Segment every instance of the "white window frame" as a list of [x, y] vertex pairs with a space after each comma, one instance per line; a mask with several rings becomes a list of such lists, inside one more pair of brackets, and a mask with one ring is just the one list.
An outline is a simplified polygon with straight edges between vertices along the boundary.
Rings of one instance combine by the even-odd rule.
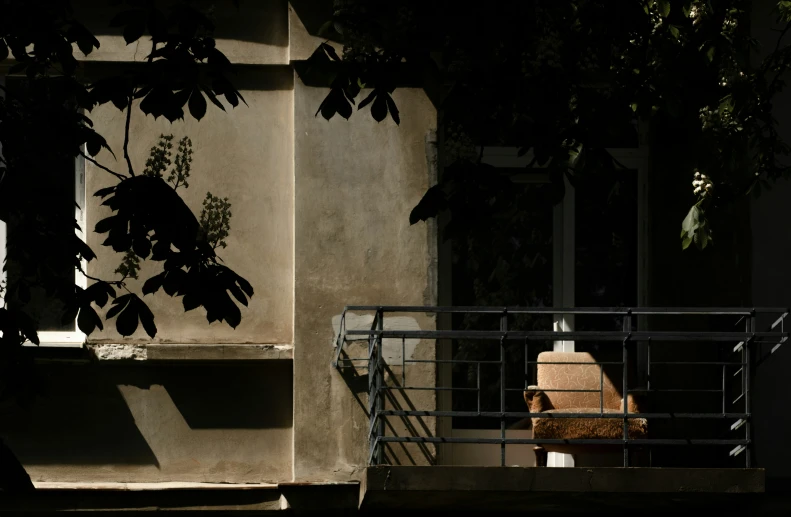
[[[80, 229], [75, 229], [75, 233], [81, 240], [85, 241], [86, 212], [85, 207], [86, 200], [85, 159], [79, 155], [75, 160], [75, 219]], [[40, 342], [39, 346], [54, 347], [82, 347], [86, 340], [86, 335], [80, 331], [75, 317], [75, 331], [39, 331], [38, 335]], [[0, 221], [0, 264], [5, 264], [6, 256], [6, 248], [7, 230], [5, 222]], [[85, 289], [87, 285], [87, 278], [81, 271], [75, 270], [75, 285]], [[7, 279], [5, 270], [1, 270], [0, 279], [4, 286]], [[82, 258], [81, 263], [82, 270], [86, 272], [87, 262]], [[5, 75], [0, 75], [0, 86], [5, 86]], [[5, 300], [0, 292], [0, 305], [5, 306]], [[32, 343], [26, 341], [23, 346], [37, 346]], [[4, 91], [0, 89], [0, 97], [4, 96]], [[2, 147], [0, 143], [0, 156], [2, 153]]]

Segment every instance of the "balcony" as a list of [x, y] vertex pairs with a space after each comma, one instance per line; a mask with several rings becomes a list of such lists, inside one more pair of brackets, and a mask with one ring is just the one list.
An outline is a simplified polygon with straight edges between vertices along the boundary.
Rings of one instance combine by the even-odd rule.
[[[373, 509], [384, 494], [408, 506], [409, 494], [432, 490], [452, 495], [455, 491], [512, 489], [526, 497], [558, 492], [578, 493], [693, 494], [759, 493], [764, 491], [764, 473], [753, 460], [751, 383], [757, 369], [789, 339], [783, 325], [789, 309], [697, 308], [577, 308], [348, 306], [340, 319], [333, 363], [351, 386], [366, 386], [357, 399], [370, 417], [368, 468], [361, 497]], [[542, 411], [530, 401], [538, 392], [548, 401]], [[550, 466], [575, 466], [564, 469], [540, 468], [548, 452]], [[565, 372], [560, 380], [552, 378], [552, 367]]]

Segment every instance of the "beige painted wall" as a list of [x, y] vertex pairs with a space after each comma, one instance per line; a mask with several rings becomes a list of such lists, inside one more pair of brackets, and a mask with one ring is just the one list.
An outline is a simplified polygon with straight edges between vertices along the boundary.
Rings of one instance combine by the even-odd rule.
[[[174, 141], [188, 135], [193, 142], [194, 156], [188, 190], [178, 190], [195, 214], [199, 216], [206, 191], [228, 199], [232, 204], [231, 229], [227, 249], [220, 249], [220, 255], [227, 265], [249, 280], [256, 291], [248, 307], [242, 307], [242, 322], [235, 330], [220, 321], [208, 324], [202, 307], [185, 314], [180, 299], [171, 298], [162, 291], [144, 297], [155, 315], [159, 332], [155, 341], [177, 343], [291, 343], [293, 306], [293, 75], [287, 67], [255, 69], [242, 79], [242, 92], [248, 104], [223, 112], [210, 104], [206, 117], [200, 123], [190, 117], [172, 124], [162, 118], [156, 120], [137, 109], [133, 111], [129, 151], [138, 173], [142, 172], [151, 146], [155, 144], [160, 134], [174, 134]], [[97, 128], [106, 138], [119, 160], [104, 151], [96, 158], [115, 170], [124, 171], [122, 144], [125, 114], [107, 104], [90, 114]], [[113, 177], [89, 163], [87, 167], [88, 228], [92, 230], [98, 220], [111, 214], [92, 193], [116, 181]], [[122, 258], [111, 249], [101, 245], [105, 236], [90, 232], [88, 242], [99, 258], [88, 265], [90, 275], [110, 279]], [[103, 331], [90, 335], [91, 342], [150, 341], [141, 328], [129, 339], [122, 339], [116, 332], [112, 321]], [[144, 263], [140, 281], [130, 281], [130, 287], [140, 294], [143, 280], [161, 270], [161, 263]]]
[[[232, 0], [215, 0], [211, 2], [204, 0], [196, 4], [215, 5], [212, 19], [216, 26], [215, 33], [218, 48], [223, 51], [232, 63], [251, 64], [287, 64], [289, 60], [289, 25], [287, 0], [239, 0], [238, 10]], [[119, 10], [104, 0], [82, 0], [75, 3], [75, 15], [94, 31], [101, 46], [86, 57], [77, 49], [74, 55], [92, 61], [144, 61], [150, 51], [149, 37], [144, 37], [128, 46], [122, 36], [122, 28], [109, 27], [110, 22]]]
[[[228, 247], [220, 253], [226, 263], [249, 280], [256, 291], [236, 331], [222, 323], [207, 324], [202, 308], [185, 314], [180, 301], [161, 293], [144, 297], [155, 314], [159, 332], [156, 343], [285, 343], [294, 345], [294, 360], [249, 364], [104, 364], [46, 366], [43, 371], [51, 386], [33, 407], [1, 421], [0, 431], [36, 481], [147, 481], [253, 482], [348, 479], [365, 466], [368, 458], [366, 391], [331, 367], [333, 323], [346, 304], [426, 305], [435, 291], [427, 225], [409, 226], [408, 214], [430, 184], [424, 137], [436, 124], [436, 111], [421, 89], [399, 89], [394, 95], [401, 112], [401, 128], [389, 120], [377, 124], [368, 113], [358, 113], [350, 122], [337, 117], [329, 122], [314, 116], [327, 90], [302, 86], [289, 65], [287, 2], [257, 2], [242, 0], [243, 17], [223, 24], [245, 28], [248, 34], [221, 42], [232, 61], [268, 65], [248, 69], [236, 81], [248, 103], [224, 113], [211, 106], [202, 122], [154, 120], [135, 109], [132, 120], [130, 154], [139, 173], [160, 133], [191, 137], [195, 153], [189, 189], [181, 194], [197, 215], [206, 192], [230, 198], [233, 213]], [[89, 114], [120, 160], [103, 151], [97, 158], [112, 169], [124, 171], [122, 146], [124, 113], [106, 105]], [[111, 211], [90, 194], [115, 180], [89, 163], [87, 167], [88, 230]], [[89, 265], [90, 275], [111, 278], [122, 257], [100, 244], [105, 237], [90, 233], [88, 243], [100, 257]], [[140, 51], [119, 43], [120, 35], [102, 37], [102, 53], [94, 57], [110, 61], [140, 59]], [[433, 410], [437, 404], [433, 392], [395, 393], [389, 403]], [[90, 342], [150, 342], [141, 329], [129, 339], [116, 334], [112, 319], [104, 331], [91, 335]], [[434, 448], [409, 446], [394, 454], [420, 465], [433, 461]], [[422, 359], [434, 358], [433, 342], [411, 342], [410, 357]], [[412, 369], [415, 384], [433, 385], [434, 367]], [[408, 321], [413, 328], [434, 329], [433, 315], [416, 314]], [[315, 40], [303, 32], [292, 58], [304, 58]], [[430, 419], [414, 420], [408, 424], [433, 435], [437, 423]], [[145, 262], [140, 282], [129, 282], [135, 291], [155, 269]], [[392, 433], [407, 435], [405, 422], [395, 422]], [[88, 74], [100, 72], [103, 63], [90, 63]], [[397, 383], [400, 371], [396, 365], [390, 383]], [[302, 26], [292, 17], [292, 28]]]
[[[295, 474], [296, 480], [347, 479], [367, 463], [367, 438], [368, 420], [361, 405], [367, 403], [366, 383], [343, 377], [331, 367], [333, 323], [346, 304], [422, 305], [431, 278], [427, 229], [425, 224], [409, 226], [408, 213], [429, 186], [424, 140], [427, 131], [436, 127], [436, 111], [422, 90], [400, 88], [394, 95], [401, 111], [401, 128], [390, 119], [377, 124], [367, 112], [356, 113], [349, 122], [338, 117], [328, 121], [314, 115], [327, 90], [305, 87], [298, 79], [295, 83], [295, 338], [294, 366], [295, 378], [294, 408]], [[433, 344], [420, 342], [413, 351], [416, 357], [429, 358], [434, 356]], [[417, 406], [434, 407], [434, 393], [423, 392], [413, 397]], [[422, 315], [415, 319], [420, 328], [434, 328], [434, 317]], [[427, 386], [433, 383], [434, 369], [420, 375]]]
[[217, 482], [240, 483], [278, 482], [291, 478], [292, 403], [290, 390], [292, 374], [290, 361], [274, 361], [261, 365], [76, 365], [39, 365], [41, 394], [30, 408], [4, 414], [0, 422], [0, 432], [34, 481], [89, 482]]

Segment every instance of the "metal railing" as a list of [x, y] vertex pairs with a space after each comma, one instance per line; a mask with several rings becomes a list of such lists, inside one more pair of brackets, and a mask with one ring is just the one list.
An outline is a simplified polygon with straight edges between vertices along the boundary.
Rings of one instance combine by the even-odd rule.
[[[776, 351], [789, 337], [783, 326], [790, 309], [781, 308], [563, 308], [380, 306], [347, 306], [342, 313], [333, 364], [338, 369], [368, 369], [369, 465], [385, 463], [384, 446], [398, 443], [436, 444], [451, 443], [500, 444], [500, 465], [506, 465], [506, 445], [606, 445], [623, 447], [624, 466], [630, 466], [629, 452], [631, 448], [676, 445], [726, 445], [731, 447], [729, 455], [734, 457], [744, 453], [744, 466], [751, 467], [751, 384], [755, 367]], [[530, 359], [529, 347], [562, 341], [595, 341], [608, 346], [621, 346], [621, 361], [597, 361], [582, 363], [550, 363], [599, 366], [600, 372], [599, 390], [556, 389], [543, 391], [591, 391], [600, 393], [600, 413], [508, 411], [506, 405], [507, 392], [525, 390], [534, 383], [530, 376], [532, 365], [551, 364]], [[620, 412], [604, 411], [604, 369], [608, 366], [621, 366], [622, 399], [628, 402], [630, 394], [648, 395], [664, 393], [721, 393], [721, 402], [716, 410], [679, 412], [669, 411], [630, 413], [626, 402]], [[507, 437], [507, 420], [532, 418], [575, 419], [622, 419], [624, 435], [618, 439], [544, 439]], [[391, 417], [406, 418], [470, 418], [499, 420], [500, 434], [498, 438], [438, 436], [393, 436], [386, 433], [386, 420]], [[731, 433], [743, 429], [742, 436], [734, 438], [705, 438], [629, 437], [629, 420], [637, 417], [648, 420], [716, 419], [728, 421]], [[499, 330], [407, 329], [385, 325], [388, 315], [435, 315], [451, 313], [499, 316]], [[509, 329], [510, 318], [519, 315], [564, 317], [570, 315], [615, 316], [623, 319], [622, 330], [596, 330], [562, 331]], [[470, 340], [499, 347], [499, 360], [464, 360], [436, 358], [416, 359], [407, 357], [407, 340], [420, 340], [436, 347], [440, 340]], [[391, 391], [406, 393], [414, 391], [451, 392], [468, 391], [477, 392], [477, 408], [473, 410], [387, 408], [386, 394]], [[439, 368], [460, 364], [473, 365], [477, 370], [477, 387], [407, 385], [408, 368], [421, 364], [432, 364]], [[721, 369], [721, 385], [716, 388], [661, 388], [656, 385], [656, 367], [717, 367]], [[645, 321], [636, 326], [636, 318], [675, 316], [724, 317], [734, 319], [737, 330], [728, 331], [694, 330], [650, 330]], [[727, 359], [697, 361], [679, 360], [665, 361], [652, 359], [652, 351], [670, 342], [683, 343], [691, 347], [702, 344], [715, 345]], [[481, 408], [481, 366], [499, 367], [499, 410], [488, 411]], [[524, 347], [524, 387], [506, 388], [506, 346], [513, 346], [515, 341]], [[627, 376], [634, 344], [643, 344], [644, 386], [630, 388]], [[373, 313], [369, 328], [346, 329], [347, 313]], [[389, 365], [383, 356], [385, 339], [401, 341], [400, 361]], [[347, 351], [349, 342], [367, 340], [367, 356], [349, 358]], [[757, 320], [769, 316], [773, 322], [766, 331], [756, 332]], [[398, 376], [392, 368], [402, 370]], [[735, 369], [729, 377], [728, 368]]]

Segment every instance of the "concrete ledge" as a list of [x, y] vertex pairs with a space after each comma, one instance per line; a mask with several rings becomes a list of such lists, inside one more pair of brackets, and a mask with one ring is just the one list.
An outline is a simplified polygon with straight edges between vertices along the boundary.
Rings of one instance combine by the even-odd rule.
[[134, 482], [130, 483], [116, 482], [98, 482], [94, 483], [84, 482], [33, 482], [34, 487], [38, 490], [84, 490], [107, 491], [146, 491], [169, 490], [258, 490], [263, 489], [278, 490], [278, 484], [260, 483], [247, 483], [243, 484], [225, 483], [174, 482], [158, 482], [150, 483]]
[[91, 514], [106, 512], [112, 514], [131, 511], [150, 513], [173, 510], [183, 513], [211, 511], [236, 512], [243, 514], [281, 513], [287, 508], [277, 485], [221, 484], [201, 483], [40, 483], [35, 483], [37, 490], [28, 494], [4, 494], [0, 499], [0, 515], [51, 514], [65, 511]]
[[288, 504], [289, 509], [298, 514], [307, 514], [314, 515], [320, 513], [326, 515], [327, 512], [333, 512], [354, 513], [357, 509], [360, 498], [360, 482], [285, 482], [278, 485], [280, 490]]
[[439, 509], [517, 511], [528, 510], [547, 511], [551, 510], [574, 511], [595, 508], [604, 511], [618, 509], [671, 509], [679, 505], [722, 506], [729, 509], [742, 504], [752, 505], [764, 492], [764, 469], [611, 468], [466, 467], [419, 467], [383, 466], [367, 468], [361, 488], [361, 509], [365, 511], [380, 509]]
[[127, 362], [148, 361], [255, 361], [278, 360], [293, 360], [293, 346], [288, 344], [138, 344], [90, 343], [85, 346], [92, 360], [101, 361], [123, 361]]
[[246, 361], [269, 360], [293, 360], [293, 346], [284, 344], [152, 344], [147, 346], [148, 350], [148, 359], [154, 361], [207, 361], [228, 361], [237, 360]]

